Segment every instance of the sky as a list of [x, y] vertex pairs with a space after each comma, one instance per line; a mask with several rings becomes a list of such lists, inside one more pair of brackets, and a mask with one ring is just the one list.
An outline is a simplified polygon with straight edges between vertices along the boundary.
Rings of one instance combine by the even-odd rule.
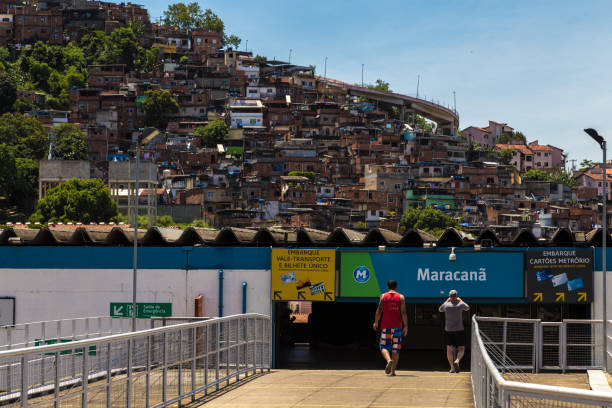
[[[583, 159], [602, 160], [600, 147], [582, 131], [591, 126], [606, 138], [612, 140], [612, 5], [612, 1], [486, 1], [458, 0], [350, 1], [328, 0], [290, 1], [214, 0], [199, 3], [203, 9], [210, 8], [226, 23], [226, 33], [242, 37], [241, 51], [247, 48], [255, 54], [286, 61], [291, 53], [291, 63], [317, 66], [317, 74], [323, 74], [326, 56], [328, 77], [351, 83], [360, 83], [363, 63], [364, 83], [373, 83], [379, 78], [387, 81], [394, 92], [415, 96], [419, 82], [419, 96], [453, 108], [455, 94], [461, 129], [471, 126], [486, 127], [489, 120], [505, 123], [526, 135], [528, 140], [562, 147], [578, 165]], [[149, 0], [143, 3], [153, 20], [162, 16], [169, 2]]]

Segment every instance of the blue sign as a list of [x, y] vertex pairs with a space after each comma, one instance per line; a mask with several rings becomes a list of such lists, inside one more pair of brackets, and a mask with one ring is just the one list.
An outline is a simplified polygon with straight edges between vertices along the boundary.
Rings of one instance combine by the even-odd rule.
[[356, 282], [362, 283], [366, 283], [369, 279], [370, 277], [370, 273], [368, 268], [364, 266], [359, 266], [353, 270], [353, 276]]
[[356, 252], [342, 251], [341, 258], [340, 297], [377, 297], [386, 290], [387, 281], [393, 279], [398, 282], [398, 291], [408, 298], [445, 298], [452, 289], [458, 290], [460, 296], [468, 298], [524, 298], [524, 273], [523, 252], [492, 252], [456, 251], [456, 262], [449, 261], [449, 250], [432, 252], [418, 252], [414, 251], [398, 252]]

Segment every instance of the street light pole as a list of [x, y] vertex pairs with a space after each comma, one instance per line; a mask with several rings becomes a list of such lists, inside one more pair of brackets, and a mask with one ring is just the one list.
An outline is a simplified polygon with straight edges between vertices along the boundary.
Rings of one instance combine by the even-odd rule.
[[604, 371], [607, 371], [607, 302], [607, 275], [607, 192], [606, 158], [607, 148], [606, 140], [593, 129], [592, 128], [584, 129], [587, 134], [597, 142], [602, 150], [603, 154], [603, 161], [602, 165], [603, 175], [603, 199], [602, 230], [602, 269], [603, 273], [602, 282], [602, 290], [603, 294], [602, 299], [603, 306], [602, 309], [603, 341], [602, 345], [603, 353], [603, 358], [602, 363]]
[[138, 215], [139, 193], [139, 166], [140, 144], [137, 139], [136, 150], [136, 164], [135, 187], [134, 223], [133, 252], [133, 285], [132, 308], [132, 331], [136, 332], [136, 321], [137, 315], [136, 303], [137, 295], [137, 256], [138, 234]]
[[324, 72], [324, 78], [326, 78], [326, 69], [328, 57], [325, 57]]
[[364, 85], [364, 64], [362, 64], [361, 81], [361, 86], [363, 89]]

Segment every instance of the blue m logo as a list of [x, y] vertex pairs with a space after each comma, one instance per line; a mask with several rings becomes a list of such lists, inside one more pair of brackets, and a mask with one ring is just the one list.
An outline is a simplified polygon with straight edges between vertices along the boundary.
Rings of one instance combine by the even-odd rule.
[[353, 270], [353, 276], [356, 282], [360, 283], [364, 283], [368, 281], [370, 277], [370, 272], [368, 268], [364, 266], [359, 266]]

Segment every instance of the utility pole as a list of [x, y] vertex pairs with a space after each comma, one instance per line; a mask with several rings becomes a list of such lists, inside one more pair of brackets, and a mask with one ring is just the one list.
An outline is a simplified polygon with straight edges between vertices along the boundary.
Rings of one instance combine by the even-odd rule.
[[572, 164], [572, 171], [574, 171], [576, 169], [575, 164], [575, 162], [578, 160], [574, 159], [571, 159], [570, 161]]
[[420, 73], [417, 78], [417, 85], [416, 96], [417, 98], [419, 97], [419, 93], [420, 77]]
[[456, 107], [456, 93], [453, 89], [454, 106], [454, 110], [455, 114], [457, 112]]
[[290, 49], [289, 52], [289, 62], [288, 60], [289, 64], [291, 63], [291, 59], [292, 49]]
[[245, 48], [245, 52], [248, 52], [248, 38], [246, 41]]
[[325, 59], [324, 70], [324, 78], [326, 78], [326, 69], [328, 57], [326, 55]]
[[364, 65], [362, 62], [361, 82], [361, 86], [363, 89], [364, 85]]

